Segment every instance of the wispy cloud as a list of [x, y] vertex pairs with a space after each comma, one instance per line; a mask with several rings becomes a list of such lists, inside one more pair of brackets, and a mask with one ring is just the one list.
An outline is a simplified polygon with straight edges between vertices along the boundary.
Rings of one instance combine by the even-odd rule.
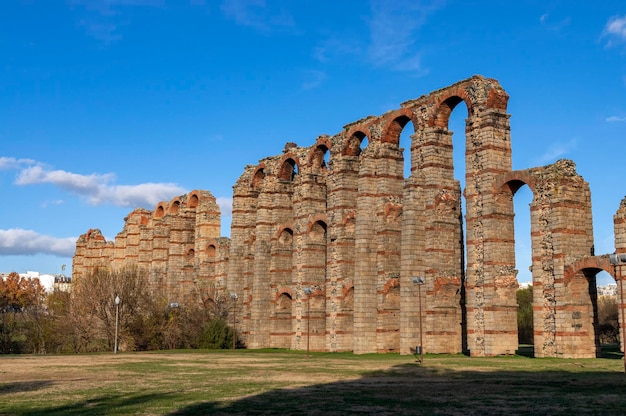
[[302, 84], [302, 90], [311, 90], [316, 88], [322, 84], [327, 77], [327, 75], [324, 71], [314, 70], [307, 70], [305, 76], [306, 80]]
[[15, 228], [12, 229], [4, 230], [0, 229], [0, 255], [24, 255], [45, 254], [63, 257], [72, 257], [76, 246], [77, 237], [59, 238], [39, 234], [34, 231]]
[[578, 144], [578, 140], [574, 138], [567, 142], [559, 142], [555, 143], [548, 147], [542, 155], [537, 158], [536, 164], [539, 165], [555, 161], [569, 153], [576, 148]]
[[571, 22], [571, 18], [568, 16], [561, 19], [553, 19], [549, 13], [546, 13], [541, 16], [539, 20], [543, 27], [551, 31], [555, 32], [559, 32], [569, 25]]
[[391, 2], [384, 0], [372, 0], [370, 4], [372, 14], [368, 23], [370, 32], [371, 42], [368, 49], [369, 60], [377, 66], [390, 66], [394, 69], [402, 71], [414, 71], [419, 72], [423, 71], [418, 43], [418, 31], [424, 24], [428, 16], [444, 5], [444, 1], [408, 1], [404, 0]]
[[186, 193], [185, 188], [173, 183], [146, 183], [134, 185], [115, 185], [115, 175], [111, 173], [103, 174], [93, 173], [88, 175], [53, 169], [41, 163], [26, 159], [21, 159], [24, 163], [12, 158], [0, 158], [0, 167], [6, 165], [13, 169], [19, 170], [15, 184], [22, 186], [41, 184], [50, 184], [85, 199], [92, 205], [114, 205], [124, 207], [141, 207], [151, 209], [160, 201], [168, 200], [175, 196]]
[[239, 25], [251, 27], [262, 32], [269, 32], [278, 29], [293, 28], [295, 25], [293, 17], [287, 10], [270, 8], [264, 0], [227, 0], [222, 3], [221, 9], [225, 16]]
[[626, 120], [626, 116], [622, 117], [613, 115], [613, 116], [608, 117], [606, 118], [606, 122], [625, 122]]
[[130, 18], [127, 9], [134, 7], [165, 7], [165, 0], [67, 0], [67, 5], [77, 13], [77, 24], [84, 29], [86, 33], [102, 42], [106, 44], [121, 40], [123, 36], [120, 29], [125, 26], [130, 24]]
[[610, 47], [622, 43], [626, 43], [626, 15], [622, 16], [614, 16], [609, 19], [604, 28], [602, 36], [607, 39], [606, 47]]

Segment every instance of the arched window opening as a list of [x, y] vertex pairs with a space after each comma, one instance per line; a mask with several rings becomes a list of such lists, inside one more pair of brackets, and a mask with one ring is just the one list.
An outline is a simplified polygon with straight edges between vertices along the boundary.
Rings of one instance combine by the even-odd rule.
[[176, 214], [179, 212], [180, 206], [180, 201], [176, 200], [170, 206], [169, 210], [169, 214]]
[[467, 247], [466, 242], [467, 230], [465, 221], [466, 211], [466, 203], [464, 195], [464, 191], [466, 187], [466, 174], [467, 170], [466, 161], [466, 119], [468, 112], [465, 102], [458, 97], [452, 97], [446, 101], [438, 116], [438, 120], [445, 120], [447, 124], [444, 126], [452, 136], [450, 145], [452, 145], [452, 162], [453, 175], [454, 180], [458, 182], [459, 199], [458, 199], [460, 207], [459, 214], [459, 222], [461, 225], [461, 234], [459, 239], [462, 246], [462, 261], [460, 267], [464, 277], [466, 272], [465, 267], [467, 263]]
[[532, 271], [532, 253], [531, 230], [530, 207], [533, 200], [533, 194], [528, 186], [522, 186], [514, 193], [513, 204], [515, 214], [514, 219], [515, 258], [516, 269], [518, 270], [517, 280], [522, 285], [532, 284], [533, 280]]
[[406, 119], [405, 123], [402, 128], [402, 131], [399, 138], [399, 147], [403, 149], [403, 157], [404, 161], [403, 170], [404, 177], [407, 178], [411, 176], [412, 164], [412, 148], [411, 150], [413, 140], [410, 136], [414, 135], [415, 129], [413, 124], [410, 120]]
[[292, 302], [292, 297], [287, 293], [282, 293], [279, 297], [277, 302], [276, 305], [276, 310], [280, 312], [291, 312]]
[[346, 148], [343, 153], [348, 156], [359, 156], [363, 150], [367, 147], [368, 141], [367, 136], [362, 132], [358, 131], [347, 140]]
[[191, 258], [193, 257], [195, 253], [194, 249], [189, 249], [187, 252], [187, 257]]
[[216, 247], [212, 244], [207, 247], [206, 252], [208, 257], [215, 257], [216, 255]]
[[199, 202], [199, 200], [198, 195], [194, 194], [192, 194], [189, 198], [187, 205], [190, 208], [195, 208], [198, 206]]
[[297, 168], [297, 164], [292, 158], [285, 160], [281, 168], [279, 176], [279, 180], [289, 181], [293, 181], [298, 173]]
[[280, 233], [278, 241], [280, 245], [285, 246], [291, 246], [293, 241], [293, 232], [290, 228], [285, 228]]
[[327, 228], [326, 224], [322, 221], [317, 221], [311, 226], [310, 235], [312, 241], [323, 242], [325, 242], [326, 238], [326, 234]]
[[165, 214], [165, 210], [163, 206], [162, 205], [158, 205], [155, 211], [155, 217], [158, 218], [163, 218]]
[[311, 167], [313, 172], [318, 172], [327, 168], [328, 164], [328, 159], [329, 149], [324, 145], [318, 145], [314, 150], [311, 159]]
[[255, 190], [259, 190], [265, 177], [264, 169], [260, 167], [255, 173], [251, 184], [253, 189]]

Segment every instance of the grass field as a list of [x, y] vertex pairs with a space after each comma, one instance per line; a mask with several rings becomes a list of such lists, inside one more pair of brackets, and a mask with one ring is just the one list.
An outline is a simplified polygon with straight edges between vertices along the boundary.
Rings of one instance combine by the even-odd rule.
[[152, 415], [253, 414], [310, 415], [376, 414], [506, 415], [537, 414], [565, 415], [596, 414], [616, 415], [626, 413], [626, 378], [623, 361], [619, 359], [537, 359], [518, 356], [487, 358], [469, 358], [462, 355], [427, 355], [422, 365], [411, 356], [314, 353], [308, 359], [305, 353], [281, 350], [239, 351], [199, 351], [51, 356], [0, 356], [0, 415]]

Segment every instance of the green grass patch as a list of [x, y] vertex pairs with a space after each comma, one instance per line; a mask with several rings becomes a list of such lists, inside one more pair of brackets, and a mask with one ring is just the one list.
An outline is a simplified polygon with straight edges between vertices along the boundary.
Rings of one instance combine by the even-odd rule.
[[211, 351], [200, 351], [77, 355], [65, 356], [22, 356], [0, 357], [0, 415], [156, 415], [237, 414], [325, 415], [354, 414], [460, 414], [473, 415], [496, 414], [518, 415], [547, 414], [562, 415], [579, 414], [619, 414], [626, 406], [626, 378], [622, 361], [614, 359], [559, 359], [529, 358], [521, 355], [489, 358], [472, 358], [462, 355], [425, 355], [423, 364], [416, 363], [415, 357], [392, 354], [311, 353], [308, 359], [306, 353], [283, 350], [263, 350]]

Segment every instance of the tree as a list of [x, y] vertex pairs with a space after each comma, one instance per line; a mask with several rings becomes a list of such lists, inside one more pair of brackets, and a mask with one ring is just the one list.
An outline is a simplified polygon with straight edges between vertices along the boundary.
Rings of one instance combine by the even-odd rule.
[[4, 279], [0, 279], [0, 352], [5, 353], [36, 352], [45, 352], [44, 334], [43, 330], [45, 315], [44, 301], [45, 297], [45, 291], [38, 278], [33, 279], [22, 277], [17, 272], [12, 272]]
[[518, 321], [518, 340], [519, 344], [534, 344], [533, 329], [533, 311], [532, 307], [533, 295], [533, 289], [531, 285], [529, 287], [517, 290], [516, 295], [518, 306], [517, 323]]
[[600, 342], [604, 344], [613, 343], [620, 343], [619, 334], [618, 311], [617, 296], [600, 296], [597, 303], [598, 313], [598, 318]]
[[134, 349], [134, 340], [128, 331], [134, 319], [149, 310], [152, 298], [146, 273], [135, 267], [130, 267], [116, 271], [100, 268], [74, 282], [70, 303], [71, 318], [75, 325], [74, 341], [76, 351], [99, 351], [114, 348], [116, 308], [115, 299], [117, 295], [120, 299], [118, 316], [119, 320], [118, 326], [121, 345], [125, 344], [127, 349]]

